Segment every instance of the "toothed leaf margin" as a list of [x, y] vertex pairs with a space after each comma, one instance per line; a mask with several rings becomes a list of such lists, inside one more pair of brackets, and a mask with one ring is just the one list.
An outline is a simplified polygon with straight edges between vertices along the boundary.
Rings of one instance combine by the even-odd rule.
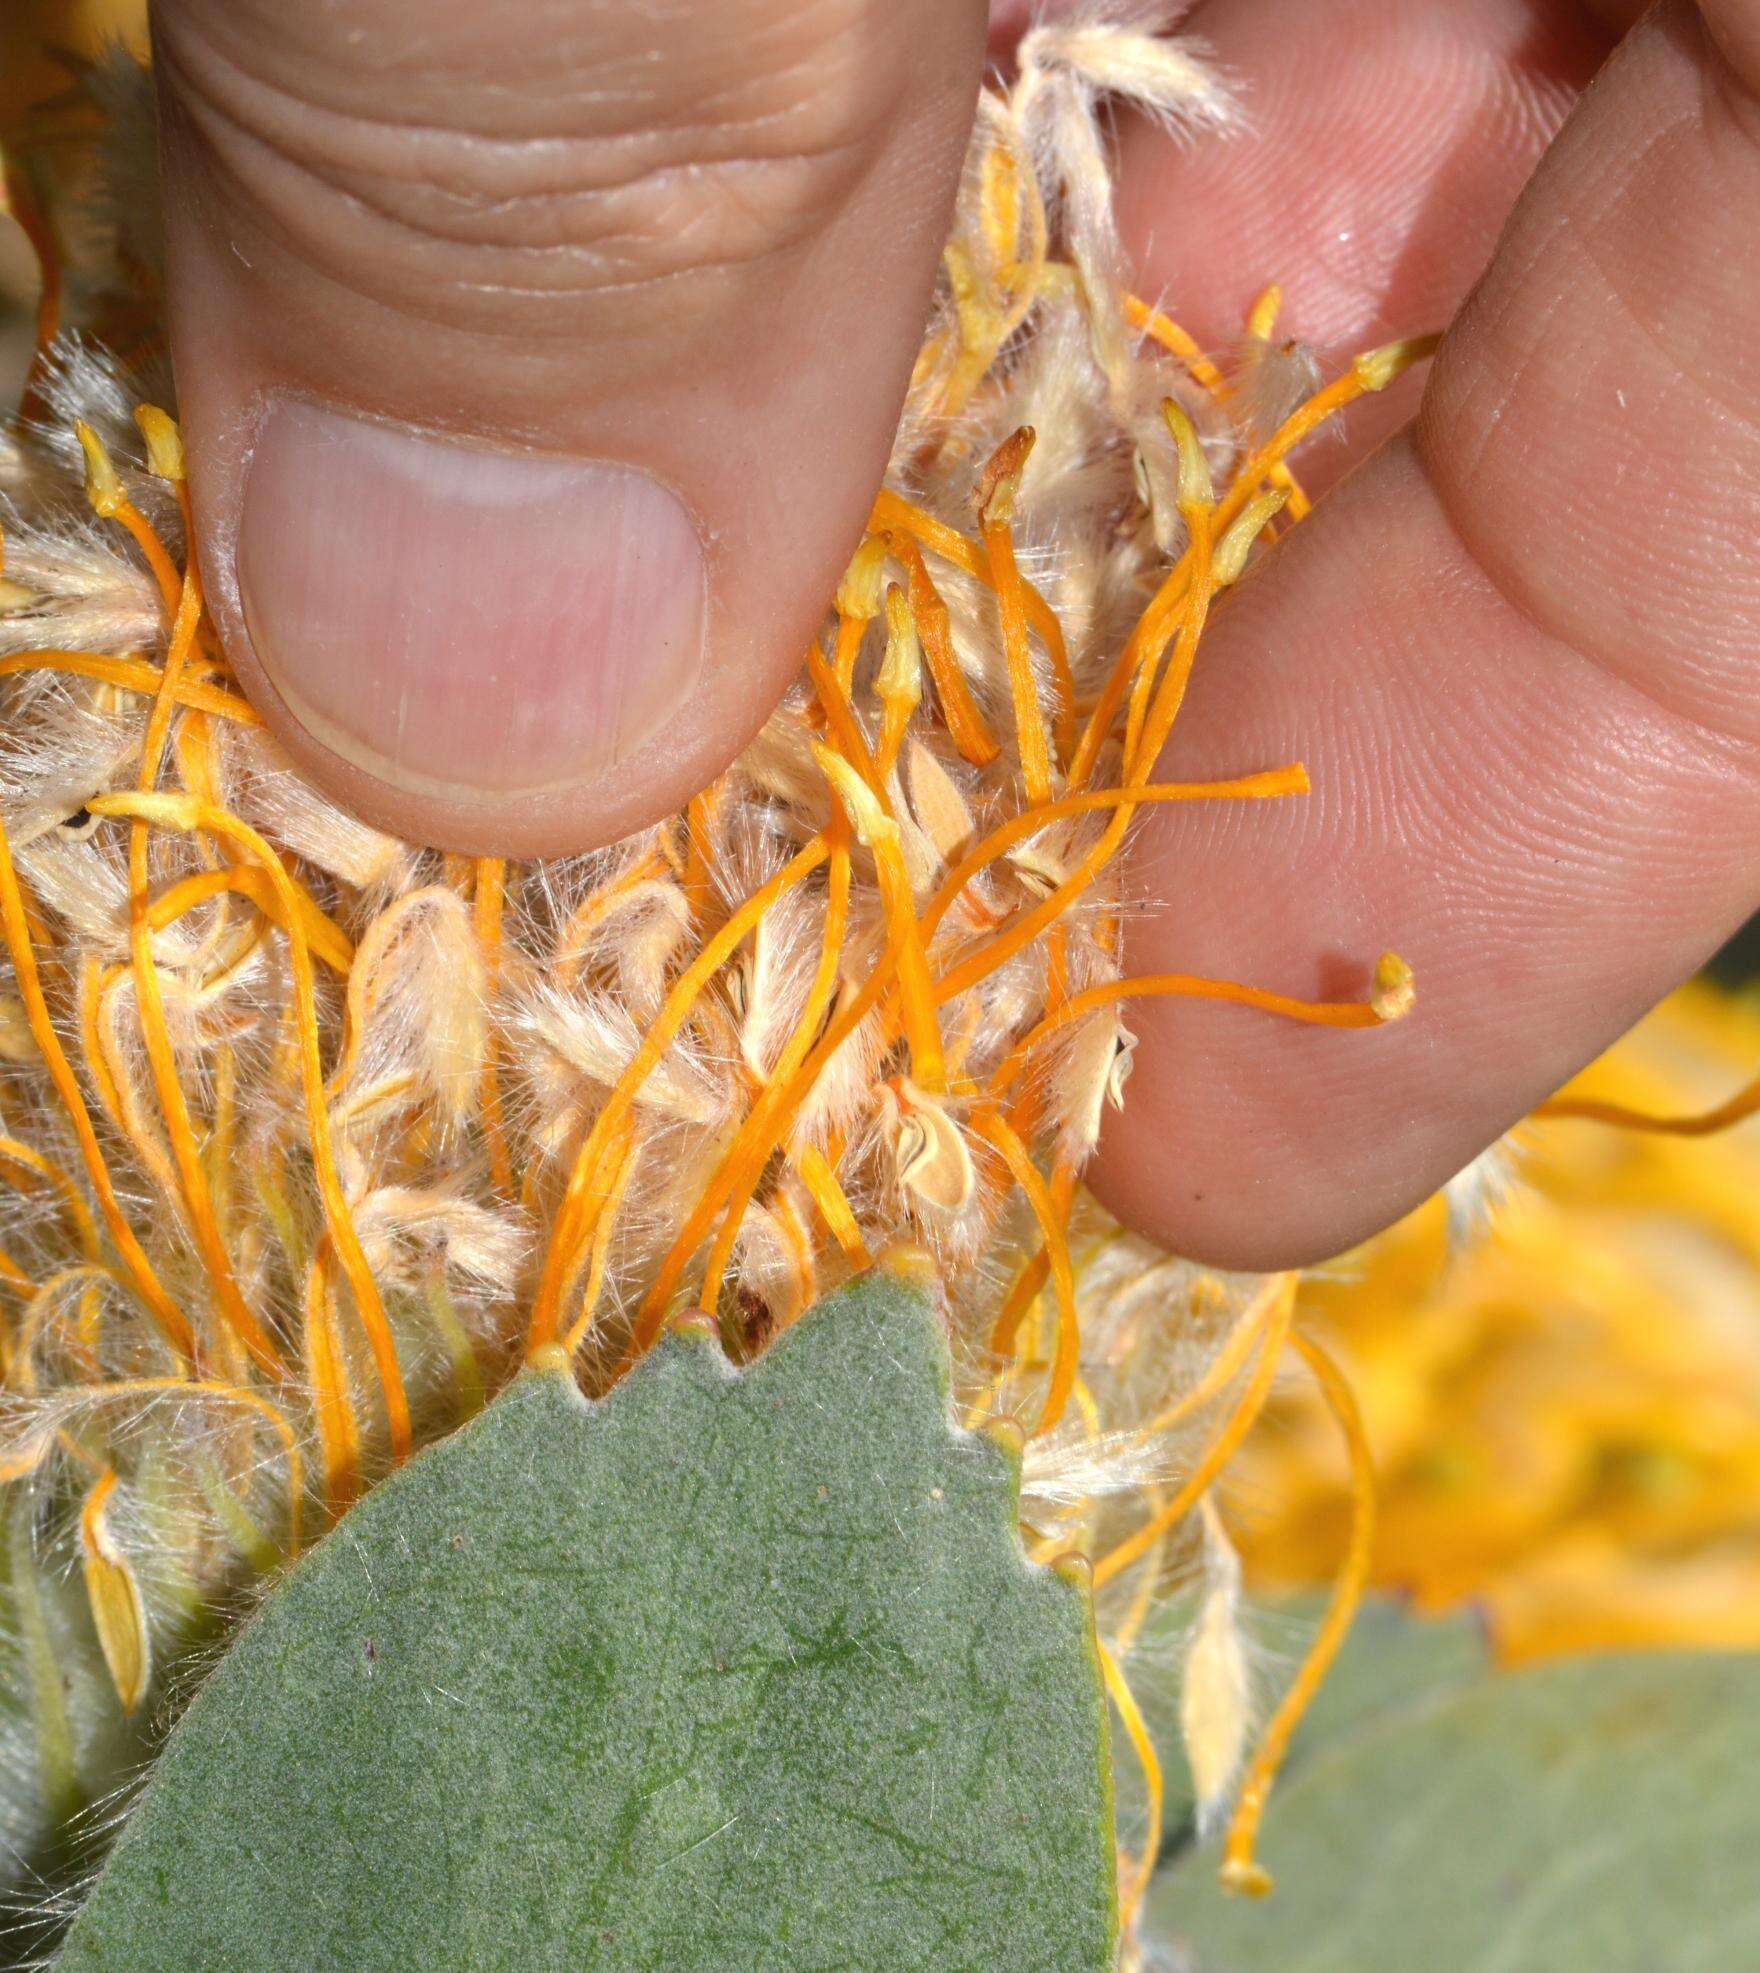
[[1088, 1600], [1077, 1583], [1025, 1561], [1015, 1523], [1016, 1460], [1003, 1443], [952, 1428], [947, 1349], [930, 1295], [901, 1275], [878, 1269], [822, 1303], [749, 1369], [736, 1373], [706, 1335], [670, 1336], [603, 1402], [590, 1406], [561, 1373], [527, 1373], [478, 1419], [377, 1488], [309, 1555], [243, 1631], [175, 1731], [58, 1961], [65, 1973], [441, 1969], [891, 1969], [1079, 1973], [1111, 1967], [1117, 1928], [1105, 1716]]

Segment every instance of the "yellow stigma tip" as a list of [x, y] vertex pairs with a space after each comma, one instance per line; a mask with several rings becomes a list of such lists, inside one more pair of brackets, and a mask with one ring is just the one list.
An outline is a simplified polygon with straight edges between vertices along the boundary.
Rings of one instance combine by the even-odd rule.
[[1393, 342], [1363, 353], [1353, 359], [1352, 370], [1359, 383], [1368, 391], [1379, 391], [1385, 388], [1407, 369], [1433, 354], [1440, 340], [1440, 335], [1431, 334]]
[[839, 613], [865, 622], [879, 614], [881, 606], [881, 577], [889, 550], [885, 537], [874, 535], [865, 539], [852, 558], [838, 587], [835, 602]]
[[882, 839], [896, 835], [897, 825], [885, 814], [873, 792], [854, 767], [828, 747], [815, 742], [813, 752], [864, 847], [872, 849]]
[[876, 685], [882, 697], [907, 702], [914, 709], [921, 692], [921, 648], [913, 617], [903, 592], [896, 583], [887, 586], [884, 605], [887, 622], [887, 641]]
[[1247, 333], [1249, 338], [1261, 342], [1268, 342], [1274, 330], [1276, 318], [1282, 306], [1283, 294], [1280, 286], [1273, 284], [1265, 289], [1254, 302], [1248, 316]]
[[181, 483], [185, 477], [184, 451], [179, 425], [158, 406], [143, 404], [136, 408], [134, 418], [146, 444], [149, 469], [155, 476], [173, 483]]
[[1265, 526], [1286, 505], [1287, 493], [1282, 489], [1255, 495], [1221, 537], [1214, 551], [1212, 573], [1218, 588], [1236, 582], [1244, 571], [1252, 547]]
[[1179, 463], [1177, 499], [1182, 508], [1210, 506], [1214, 498], [1214, 488], [1208, 465], [1196, 429], [1189, 416], [1175, 399], [1165, 398], [1162, 405], [1163, 416], [1176, 445]]
[[1252, 1861], [1229, 1860], [1219, 1869], [1218, 1880], [1224, 1890], [1234, 1894], [1263, 1899], [1274, 1889], [1274, 1880], [1262, 1866]]
[[107, 518], [115, 515], [126, 499], [125, 491], [102, 440], [84, 420], [76, 422], [75, 430], [85, 458], [85, 491], [89, 502], [98, 514]]
[[1413, 969], [1397, 954], [1388, 950], [1377, 960], [1369, 1003], [1377, 1017], [1384, 1022], [1398, 1020], [1409, 1012], [1416, 1000]]

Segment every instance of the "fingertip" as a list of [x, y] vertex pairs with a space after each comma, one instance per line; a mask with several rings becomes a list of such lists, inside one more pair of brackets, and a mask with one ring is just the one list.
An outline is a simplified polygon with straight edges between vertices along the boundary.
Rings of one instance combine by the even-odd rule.
[[[378, 826], [441, 848], [528, 856], [590, 848], [673, 812], [716, 776], [775, 706], [861, 532], [916, 354], [975, 99], [984, 28], [981, 0], [846, 0], [805, 17], [773, 0], [730, 0], [684, 33], [674, 12], [511, 0], [492, 27], [466, 0], [362, 0], [315, 14], [209, 0], [167, 0], [160, 38], [169, 234], [168, 306], [204, 569], [225, 649], [268, 722], [309, 776]], [[559, 51], [539, 82], [528, 51], [539, 29]]]

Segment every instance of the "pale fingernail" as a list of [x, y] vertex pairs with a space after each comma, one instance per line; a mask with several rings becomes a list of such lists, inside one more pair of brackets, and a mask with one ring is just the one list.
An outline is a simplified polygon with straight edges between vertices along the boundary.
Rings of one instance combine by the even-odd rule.
[[422, 791], [514, 794], [591, 781], [652, 736], [695, 690], [703, 664], [706, 574], [698, 533], [678, 496], [642, 472], [618, 465], [493, 449], [361, 419], [290, 398], [270, 410], [248, 468], [236, 553], [240, 601], [254, 653], [294, 716], [334, 752], [391, 784]]

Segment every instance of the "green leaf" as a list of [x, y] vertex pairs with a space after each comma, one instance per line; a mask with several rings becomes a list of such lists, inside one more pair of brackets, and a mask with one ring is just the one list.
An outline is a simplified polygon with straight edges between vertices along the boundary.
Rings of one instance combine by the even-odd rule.
[[[1231, 1897], [1216, 1886], [1214, 1850], [1190, 1850], [1162, 1873], [1151, 1896], [1151, 1932], [1188, 1953], [1195, 1973], [1530, 1973], [1698, 1973], [1760, 1963], [1760, 1658], [1678, 1654], [1598, 1656], [1518, 1672], [1466, 1674], [1461, 1630], [1386, 1618], [1340, 1662], [1349, 1688], [1331, 1726], [1320, 1720], [1272, 1798], [1258, 1849], [1277, 1886], [1264, 1902]], [[1377, 1656], [1387, 1658], [1383, 1698], [1375, 1699]]]
[[558, 1374], [527, 1374], [475, 1421], [369, 1494], [270, 1599], [190, 1706], [63, 1952], [66, 1973], [441, 1969], [705, 1969], [1030, 1969], [1066, 1973], [1111, 1966], [1115, 1918], [1105, 1717], [1088, 1601], [1076, 1583], [1026, 1563], [1015, 1530], [1013, 1452], [950, 1426], [946, 1342], [923, 1291], [879, 1270], [826, 1301], [741, 1375], [703, 1335], [673, 1336], [597, 1407]]

